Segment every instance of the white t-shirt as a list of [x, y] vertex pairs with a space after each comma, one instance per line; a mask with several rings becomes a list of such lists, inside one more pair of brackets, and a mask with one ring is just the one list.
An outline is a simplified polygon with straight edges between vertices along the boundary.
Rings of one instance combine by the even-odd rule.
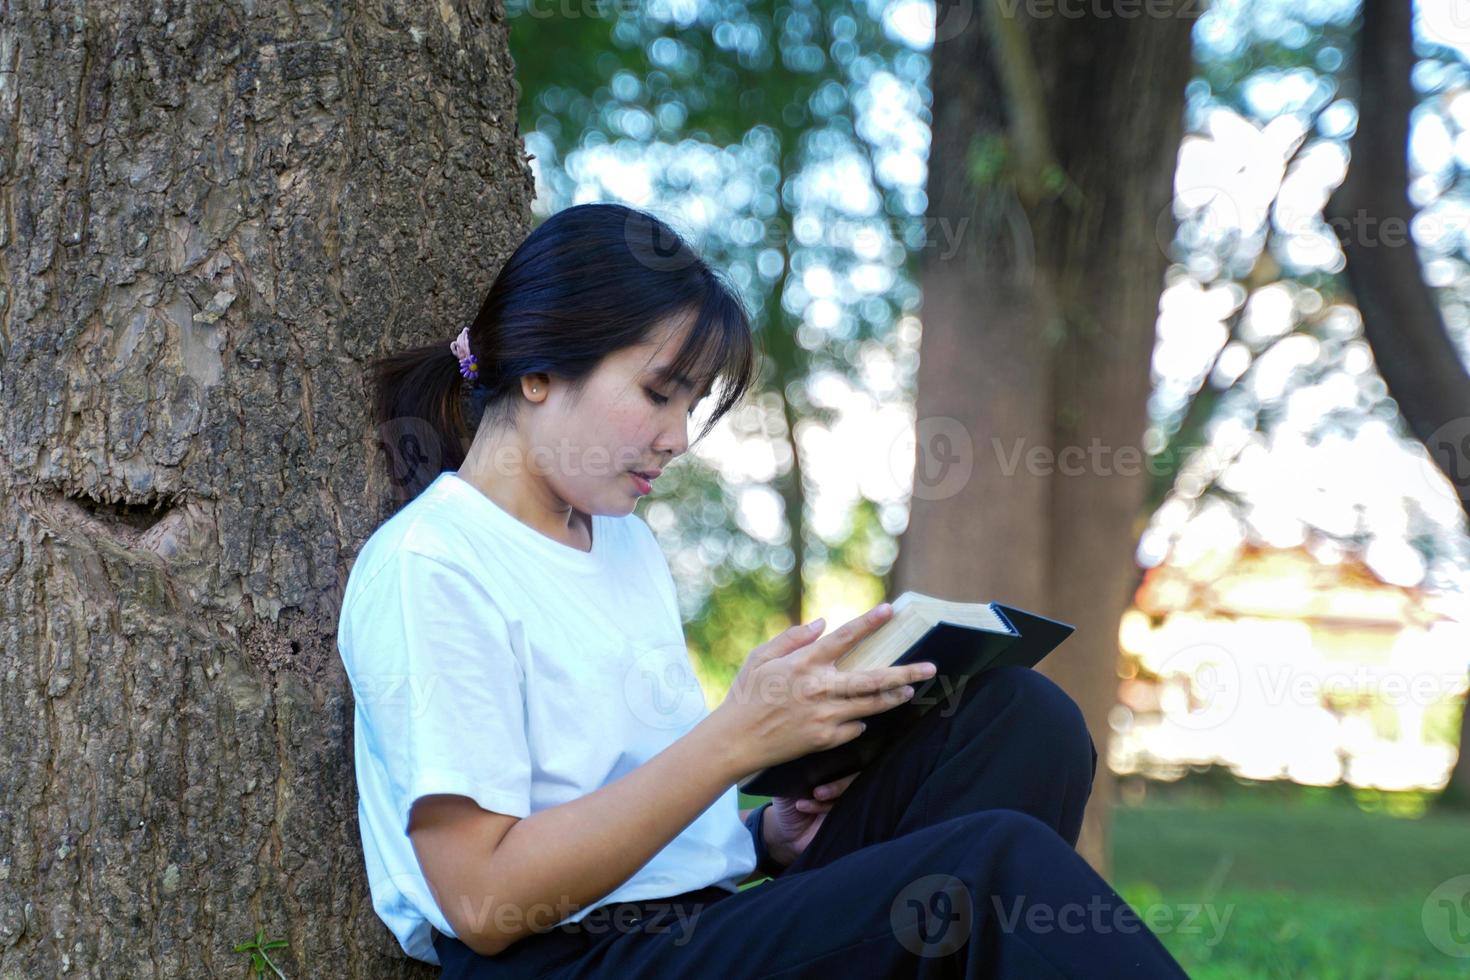
[[[374, 909], [409, 956], [437, 965], [429, 928], [455, 935], [429, 891], [406, 831], [413, 801], [436, 792], [468, 796], [484, 809], [519, 817], [581, 797], [633, 770], [693, 728], [709, 712], [688, 657], [672, 577], [656, 538], [639, 516], [593, 515], [591, 552], [559, 543], [521, 522], [453, 471], [444, 472], [369, 537], [350, 572], [339, 621], [338, 646], [355, 695], [354, 744], [360, 829]], [[665, 897], [716, 884], [735, 892], [756, 865], [753, 844], [739, 817], [737, 788], [733, 785], [627, 881], [601, 899], [555, 921], [576, 922], [600, 904]]]

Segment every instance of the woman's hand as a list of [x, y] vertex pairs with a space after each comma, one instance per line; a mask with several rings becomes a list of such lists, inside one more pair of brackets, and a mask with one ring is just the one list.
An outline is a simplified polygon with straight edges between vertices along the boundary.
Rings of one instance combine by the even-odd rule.
[[856, 738], [866, 726], [860, 719], [906, 702], [914, 694], [913, 684], [935, 675], [934, 663], [916, 663], [848, 671], [834, 666], [845, 653], [893, 617], [891, 605], [884, 603], [822, 637], [822, 621], [790, 628], [751, 652], [737, 674], [723, 702], [707, 720], [719, 733], [719, 743], [735, 778], [811, 752], [831, 748]]
[[787, 866], [801, 855], [814, 838], [834, 802], [859, 774], [855, 772], [838, 780], [815, 787], [811, 797], [772, 797], [772, 806], [765, 812], [762, 829], [768, 852], [774, 860]]

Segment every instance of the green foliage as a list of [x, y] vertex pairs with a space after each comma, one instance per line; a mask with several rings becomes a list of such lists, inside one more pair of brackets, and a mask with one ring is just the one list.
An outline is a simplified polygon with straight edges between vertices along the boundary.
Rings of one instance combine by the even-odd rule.
[[[1209, 133], [1211, 114], [1224, 108], [1261, 127], [1294, 115], [1309, 123], [1306, 140], [1345, 143], [1348, 133], [1328, 133], [1318, 114], [1343, 95], [1343, 80], [1352, 70], [1345, 53], [1355, 45], [1356, 13], [1351, 4], [1299, 7], [1276, 0], [1251, 0], [1212, 12], [1208, 31], [1196, 31], [1194, 77], [1187, 88], [1186, 127], [1189, 136]], [[1191, 274], [1205, 283], [1237, 281], [1249, 292], [1281, 279], [1320, 290], [1327, 305], [1343, 298], [1340, 277], [1293, 265], [1285, 233], [1268, 219], [1259, 228], [1241, 226], [1238, 234], [1224, 242], [1181, 249], [1173, 257], [1191, 267]], [[1166, 499], [1193, 450], [1206, 444], [1205, 433], [1219, 417], [1238, 416], [1260, 431], [1269, 431], [1278, 416], [1275, 405], [1258, 405], [1236, 378], [1223, 391], [1205, 377], [1187, 401], [1159, 414], [1158, 422], [1168, 445], [1150, 461], [1146, 508], [1150, 514]], [[1286, 77], [1303, 79], [1301, 102], [1263, 109], [1249, 97], [1264, 85]], [[1231, 200], [1226, 208], [1230, 220], [1263, 219], [1271, 213]], [[1334, 368], [1342, 344], [1329, 344], [1318, 373]], [[1280, 338], [1250, 345], [1253, 360], [1273, 346]], [[1302, 372], [1285, 391], [1313, 382]], [[1237, 334], [1239, 310], [1227, 325]], [[1234, 503], [1231, 497], [1207, 487], [1225, 503]], [[1187, 230], [1195, 219], [1186, 215], [1181, 222]], [[1200, 224], [1209, 224], [1208, 210], [1203, 208]], [[1304, 323], [1300, 332], [1311, 332], [1310, 324]]]
[[[911, 94], [915, 119], [927, 94], [927, 56], [892, 38], [882, 25], [883, 6], [823, 0], [715, 0], [685, 7], [620, 4], [552, 5], [513, 0], [507, 5], [520, 99], [521, 128], [538, 159], [546, 205], [554, 209], [584, 198], [595, 178], [573, 173], [576, 153], [604, 146], [650, 166], [653, 198], [639, 203], [661, 213], [679, 213], [695, 197], [711, 220], [695, 245], [744, 292], [762, 348], [761, 385], [777, 400], [771, 413], [821, 425], [826, 408], [799, 401], [808, 377], [823, 370], [856, 376], [866, 343], [890, 343], [895, 322], [917, 303], [913, 251], [926, 246], [920, 185], [879, 179], [877, 152], [903, 141], [863, 114], [878, 82]], [[807, 534], [786, 543], [759, 542], [735, 527], [736, 497], [726, 492], [723, 527], [700, 525], [677, 540], [672, 532], [660, 535], [666, 551], [698, 552], [705, 568], [680, 583], [685, 598], [700, 597], [692, 634], [716, 671], [728, 669], [737, 649], [782, 619], [801, 583], [807, 552], [823, 544]], [[817, 328], [805, 321], [804, 308], [817, 299], [802, 286], [807, 272], [826, 270], [839, 285], [837, 323]], [[816, 191], [818, 174], [841, 163], [866, 183], [867, 194]], [[891, 287], [859, 293], [843, 283], [846, 273], [875, 262], [892, 269]], [[681, 526], [706, 509], [707, 499], [677, 501]], [[789, 499], [803, 495], [791, 469], [773, 481]], [[785, 427], [767, 438], [790, 439]], [[678, 153], [657, 152], [677, 142]]]
[[708, 681], [719, 691], [726, 691], [752, 649], [793, 625], [781, 612], [789, 598], [790, 578], [767, 567], [732, 573], [724, 584], [718, 585], [709, 595], [704, 615], [686, 626], [686, 636], [699, 659]]
[[978, 187], [984, 188], [999, 183], [1008, 170], [1009, 154], [1009, 143], [1004, 135], [997, 133], [976, 133], [967, 148], [966, 161], [967, 169], [972, 182]]
[[891, 572], [895, 551], [893, 539], [882, 525], [878, 505], [867, 498], [859, 497], [850, 514], [850, 526], [840, 540], [832, 544], [818, 543], [812, 547], [813, 562], [869, 575], [883, 579], [882, 588], [886, 593], [887, 585], [886, 577]]
[[978, 132], [973, 135], [966, 152], [966, 168], [972, 184], [979, 190], [985, 191], [1003, 188], [1019, 192], [1024, 191], [1021, 196], [1029, 198], [1033, 195], [1040, 201], [1058, 199], [1075, 208], [1084, 201], [1081, 191], [1060, 166], [1054, 163], [1046, 165], [1039, 174], [1031, 175], [1020, 171], [1007, 136], [997, 132]]
[[[657, 535], [674, 571], [686, 634], [706, 683], [718, 691], [725, 690], [751, 649], [790, 625], [783, 612], [790, 598], [791, 577], [773, 565], [769, 548], [741, 528], [731, 526], [731, 515], [737, 512], [740, 500], [715, 471], [691, 454], [661, 477], [656, 492], [640, 500], [636, 510]], [[696, 579], [681, 573], [692, 566], [702, 572]]]
[[280, 980], [286, 980], [285, 976], [269, 957], [267, 951], [273, 949], [286, 948], [289, 944], [284, 940], [265, 941], [265, 932], [262, 927], [252, 940], [237, 944], [233, 948], [235, 952], [249, 952], [252, 976], [264, 976], [267, 968]]
[[1071, 182], [1063, 170], [1058, 165], [1049, 165], [1043, 169], [1041, 176], [1042, 185], [1050, 194], [1059, 195], [1070, 186]]

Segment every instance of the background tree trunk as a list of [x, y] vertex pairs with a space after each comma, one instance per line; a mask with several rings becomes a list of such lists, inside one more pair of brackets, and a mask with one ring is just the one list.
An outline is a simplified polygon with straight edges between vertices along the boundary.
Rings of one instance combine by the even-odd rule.
[[516, 97], [501, 5], [458, 0], [236, 5], [210, 0], [65, 0], [47, 3], [6, 4], [0, 26], [0, 264], [0, 507], [9, 532], [0, 543], [0, 619], [4, 624], [0, 725], [0, 976], [237, 976], [249, 960], [231, 947], [258, 932], [291, 944], [270, 954], [288, 977], [433, 975], [410, 964], [370, 906], [358, 837], [349, 688], [333, 645], [340, 595], [352, 557], [389, 507], [369, 422], [364, 363], [387, 348], [451, 338], [529, 226], [533, 186], [516, 128]]
[[[1365, 0], [1359, 33], [1357, 94], [1359, 121], [1350, 144], [1351, 164], [1341, 185], [1328, 202], [1327, 215], [1336, 232], [1346, 260], [1346, 275], [1378, 370], [1413, 436], [1423, 442], [1433, 463], [1443, 471], [1463, 511], [1470, 515], [1470, 374], [1446, 328], [1436, 297], [1424, 279], [1419, 252], [1408, 230], [1417, 211], [1409, 196], [1408, 142], [1410, 117], [1421, 99], [1410, 78], [1415, 61], [1411, 4], [1390, 0]], [[1459, 757], [1442, 797], [1444, 804], [1470, 809], [1470, 709], [1462, 714]]]
[[1100, 752], [1097, 779], [1078, 850], [1105, 871], [1107, 818], [1113, 786], [1106, 763], [1109, 712], [1115, 703], [1118, 621], [1129, 600], [1145, 485], [1141, 453], [1155, 324], [1172, 225], [1170, 207], [1187, 77], [1192, 63], [1190, 2], [1179, 3], [1170, 16], [1027, 16], [1027, 6], [992, 0], [967, 22], [968, 5], [942, 6], [933, 55], [934, 119], [928, 190], [930, 219], [960, 233], [962, 246], [952, 258], [931, 247], [923, 256], [923, 335], [917, 385], [918, 458], [913, 507], [895, 570], [895, 590], [915, 589], [954, 599], [1008, 601], [1075, 624], [1078, 632], [1041, 668], [1079, 701]]

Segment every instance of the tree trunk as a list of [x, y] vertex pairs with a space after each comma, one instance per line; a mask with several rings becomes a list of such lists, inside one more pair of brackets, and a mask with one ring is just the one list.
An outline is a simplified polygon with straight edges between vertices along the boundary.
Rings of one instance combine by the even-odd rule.
[[[1358, 55], [1358, 125], [1350, 144], [1351, 164], [1342, 184], [1330, 200], [1326, 212], [1345, 254], [1346, 272], [1378, 370], [1413, 436], [1423, 442], [1433, 463], [1446, 475], [1463, 511], [1470, 515], [1470, 375], [1445, 327], [1438, 303], [1423, 277], [1419, 255], [1408, 229], [1416, 211], [1409, 197], [1408, 137], [1410, 116], [1420, 100], [1410, 77], [1414, 62], [1412, 5], [1393, 0], [1364, 0]], [[1444, 803], [1470, 808], [1470, 710], [1466, 710], [1461, 723], [1460, 756], [1443, 795]]]
[[0, 976], [244, 976], [249, 956], [232, 948], [258, 934], [290, 943], [268, 954], [289, 978], [421, 976], [371, 909], [358, 834], [349, 688], [333, 643], [341, 593], [352, 558], [390, 506], [369, 423], [364, 363], [388, 348], [452, 337], [530, 223], [531, 178], [516, 130], [515, 91], [501, 5], [466, 0], [231, 4], [209, 0], [21, 0], [0, 14], [3, 314], [0, 318], [0, 506], [10, 532], [0, 543], [0, 615], [5, 625], [0, 714]]
[[1097, 778], [1079, 849], [1100, 871], [1107, 868], [1106, 836], [1112, 784], [1106, 762], [1109, 712], [1115, 703], [1118, 624], [1127, 603], [1145, 485], [1141, 452], [1158, 300], [1167, 261], [1157, 228], [1171, 234], [1170, 204], [1191, 50], [1187, 2], [1169, 16], [1028, 18], [1025, 5], [990, 0], [981, 16], [962, 24], [963, 6], [950, 9], [939, 22], [933, 60], [934, 128], [928, 185], [931, 242], [958, 234], [962, 246], [951, 257], [932, 247], [923, 254], [923, 335], [918, 380], [918, 455], [913, 506], [895, 572], [896, 585], [957, 599], [1007, 601], [1075, 624], [1078, 632], [1041, 666], [1080, 703], [1100, 753]]

